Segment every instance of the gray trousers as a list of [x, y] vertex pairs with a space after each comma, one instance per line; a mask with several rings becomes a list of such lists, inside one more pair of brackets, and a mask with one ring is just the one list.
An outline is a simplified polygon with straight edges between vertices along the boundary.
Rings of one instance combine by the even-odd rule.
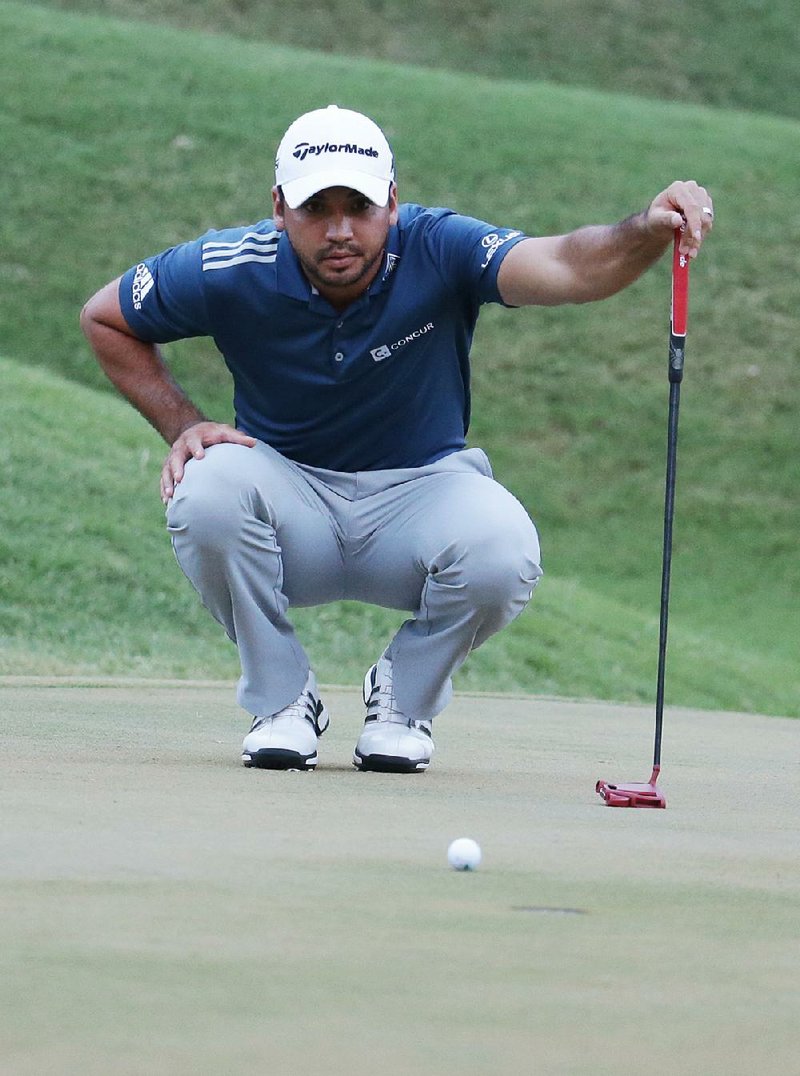
[[242, 671], [237, 698], [240, 705], [254, 716], [268, 716], [296, 699], [304, 687], [310, 662], [287, 615], [290, 608], [350, 599], [413, 613], [399, 629], [386, 651], [392, 662], [396, 702], [407, 718], [431, 719], [451, 698], [451, 676], [472, 650], [515, 618], [524, 609], [541, 574], [538, 532], [520, 503], [492, 478], [488, 459], [480, 449], [466, 449], [422, 468], [342, 473], [295, 464], [260, 442], [253, 448], [229, 444], [209, 447], [203, 460], [190, 460], [167, 510], [167, 523], [178, 562], [206, 606], [238, 647]]

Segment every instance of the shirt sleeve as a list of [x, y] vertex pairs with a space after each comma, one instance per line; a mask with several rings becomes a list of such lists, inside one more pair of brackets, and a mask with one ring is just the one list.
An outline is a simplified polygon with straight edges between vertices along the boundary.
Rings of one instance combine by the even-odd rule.
[[447, 210], [439, 210], [428, 230], [427, 237], [428, 248], [446, 281], [452, 281], [457, 288], [466, 289], [481, 303], [503, 303], [497, 284], [498, 271], [504, 257], [515, 244], [528, 237], [523, 232], [497, 226]]
[[209, 335], [208, 322], [202, 276], [202, 239], [169, 249], [146, 259], [127, 271], [120, 280], [119, 298], [123, 316], [137, 337], [145, 342], [164, 343], [188, 337]]

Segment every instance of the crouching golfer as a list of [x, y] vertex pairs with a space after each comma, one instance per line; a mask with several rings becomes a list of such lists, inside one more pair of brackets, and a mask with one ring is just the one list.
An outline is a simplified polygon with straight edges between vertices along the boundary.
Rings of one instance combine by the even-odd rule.
[[[398, 203], [393, 154], [380, 128], [360, 113], [332, 106], [304, 114], [289, 127], [278, 149], [271, 219], [215, 232], [144, 260], [97, 293], [83, 308], [82, 326], [108, 377], [170, 444], [160, 486], [176, 558], [206, 606], [238, 647], [242, 669], [237, 701], [255, 718], [242, 746], [245, 766], [312, 769], [317, 763], [317, 742], [329, 720], [303, 647], [293, 631], [289, 610], [348, 598], [411, 613], [364, 678], [366, 720], [354, 752], [354, 766], [364, 770], [411, 772], [427, 769], [433, 752], [432, 720], [449, 702], [452, 676], [470, 652], [522, 612], [541, 574], [538, 532], [520, 503], [494, 479], [485, 452], [465, 443], [470, 411], [469, 350], [481, 303], [548, 305], [604, 299], [630, 284], [665, 252], [677, 227], [684, 225], [682, 248], [694, 257], [713, 221], [709, 193], [692, 181], [672, 183], [646, 209], [615, 225], [586, 227], [566, 235], [534, 238], [445, 210]], [[209, 419], [189, 400], [165, 367], [156, 344], [200, 335], [212, 337], [233, 376], [236, 428]]]

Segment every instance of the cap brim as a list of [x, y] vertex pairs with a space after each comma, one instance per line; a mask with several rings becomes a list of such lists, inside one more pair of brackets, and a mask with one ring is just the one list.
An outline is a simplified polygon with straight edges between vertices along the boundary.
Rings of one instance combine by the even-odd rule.
[[384, 207], [388, 204], [392, 180], [377, 177], [358, 172], [340, 169], [316, 173], [280, 184], [286, 204], [292, 209], [296, 209], [312, 196], [322, 190], [340, 186], [356, 190], [367, 197], [377, 206]]

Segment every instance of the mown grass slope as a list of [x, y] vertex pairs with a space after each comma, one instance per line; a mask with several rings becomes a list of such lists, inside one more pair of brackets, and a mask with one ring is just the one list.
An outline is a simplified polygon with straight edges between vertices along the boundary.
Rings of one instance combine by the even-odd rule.
[[62, 9], [102, 13], [176, 26], [233, 33], [243, 38], [314, 49], [329, 54], [351, 55], [515, 79], [540, 80], [701, 104], [759, 110], [800, 118], [800, 27], [795, 0], [738, 0], [676, 0], [666, 5], [646, 0], [511, 0], [326, 0], [326, 4], [288, 5], [277, 0], [137, 0], [45, 0]]
[[[800, 126], [784, 120], [713, 112], [547, 86], [491, 82], [409, 69], [8, 4], [0, 6], [0, 135], [4, 143], [0, 347], [13, 362], [3, 365], [5, 424], [17, 465], [5, 469], [4, 630], [8, 668], [185, 673], [234, 668], [232, 654], [196, 605], [165, 548], [155, 490], [160, 444], [143, 422], [109, 394], [76, 325], [85, 296], [145, 254], [219, 225], [265, 216], [273, 146], [295, 113], [333, 99], [371, 112], [390, 131], [399, 159], [402, 197], [444, 205], [536, 233], [566, 229], [589, 220], [615, 219], [638, 207], [674, 175], [696, 174], [714, 188], [718, 210], [716, 234], [693, 272], [689, 351], [682, 414], [669, 698], [680, 703], [796, 713], [797, 706], [797, 330], [794, 272], [800, 227], [795, 195]], [[624, 294], [597, 306], [549, 311], [487, 311], [476, 341], [474, 441], [490, 450], [498, 474], [528, 506], [542, 529], [547, 577], [532, 608], [513, 629], [476, 655], [461, 684], [642, 699], [652, 694], [659, 576], [666, 397], [666, 327], [669, 283], [666, 262]], [[324, 677], [352, 676], [391, 625], [383, 613], [336, 607], [301, 618]], [[211, 345], [201, 340], [172, 349], [171, 361], [193, 395], [212, 412], [229, 415], [229, 380]], [[106, 534], [106, 554], [130, 541], [136, 559], [91, 573], [98, 549], [85, 541], [80, 522], [90, 508], [107, 516], [104, 499], [117, 496], [119, 528]], [[48, 381], [21, 366], [38, 366], [102, 392], [75, 397], [58, 381], [50, 409], [37, 407]], [[30, 561], [43, 527], [59, 554], [42, 545], [39, 561]], [[73, 530], [58, 530], [64, 487]], [[52, 483], [31, 497], [33, 471]], [[87, 428], [79, 422], [87, 407], [97, 420]]]
[[[233, 678], [238, 671], [235, 650], [198, 602], [173, 559], [153, 481], [162, 455], [159, 439], [122, 400], [39, 369], [0, 358], [0, 424], [18, 432], [0, 448], [0, 494], [4, 515], [0, 544], [0, 674], [53, 674]], [[652, 693], [656, 616], [599, 594], [575, 578], [550, 579], [530, 608], [509, 630], [475, 654], [459, 680], [460, 687], [644, 700]], [[753, 650], [734, 650], [696, 631], [686, 618], [678, 618], [670, 696], [677, 703], [692, 699], [708, 707], [792, 712], [791, 669], [786, 663]], [[359, 683], [363, 670], [400, 622], [400, 615], [350, 602], [315, 610], [298, 610], [295, 618], [323, 682]]]

